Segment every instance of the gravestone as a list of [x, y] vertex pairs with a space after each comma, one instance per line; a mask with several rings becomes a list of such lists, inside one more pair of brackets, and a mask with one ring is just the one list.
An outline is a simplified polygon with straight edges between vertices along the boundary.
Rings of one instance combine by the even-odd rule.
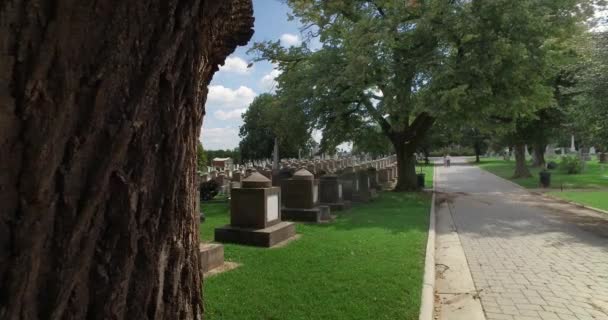
[[314, 179], [314, 175], [305, 169], [301, 169], [293, 174], [292, 178], [285, 181], [285, 189], [283, 191], [284, 202], [285, 206], [282, 210], [282, 215], [283, 219], [291, 221], [311, 222], [318, 223], [331, 220], [330, 211], [329, 206], [318, 206], [319, 198], [319, 181]]
[[329, 206], [332, 211], [338, 211], [345, 210], [351, 207], [351, 202], [343, 200], [343, 192], [342, 185], [339, 180], [337, 175], [332, 174], [321, 177], [319, 184], [319, 200], [321, 205]]
[[362, 168], [357, 171], [355, 175], [356, 179], [356, 185], [357, 189], [353, 194], [353, 202], [368, 202], [372, 199], [372, 195], [370, 187], [370, 180], [367, 168]]
[[[278, 186], [280, 187], [282, 195], [283, 195], [287, 192], [287, 185], [286, 183], [288, 179], [292, 178], [292, 177], [294, 173], [294, 169], [285, 167], [279, 171], [279, 173], [276, 178]], [[285, 197], [283, 196], [281, 198], [281, 204], [284, 205], [285, 203]]]
[[377, 191], [381, 189], [381, 187], [379, 183], [379, 175], [377, 167], [376, 169], [376, 164], [374, 164], [374, 167], [372, 167], [368, 168], [368, 173], [370, 180], [370, 188]]
[[280, 198], [280, 188], [272, 187], [270, 179], [254, 171], [250, 176], [242, 180], [241, 187], [233, 189], [230, 205], [230, 225], [215, 229], [215, 240], [218, 242], [233, 243], [265, 247], [271, 247], [295, 236], [295, 224], [281, 221]]
[[214, 243], [201, 243], [199, 246], [200, 268], [203, 275], [211, 271], [224, 265], [224, 247], [222, 244]]
[[342, 192], [343, 200], [348, 201], [353, 201], [353, 195], [358, 189], [358, 184], [355, 173], [353, 167], [346, 167], [343, 171], [339, 177], [339, 181], [342, 186]]
[[385, 188], [387, 188], [390, 184], [390, 169], [389, 169], [385, 167], [378, 170], [378, 178], [379, 184]]

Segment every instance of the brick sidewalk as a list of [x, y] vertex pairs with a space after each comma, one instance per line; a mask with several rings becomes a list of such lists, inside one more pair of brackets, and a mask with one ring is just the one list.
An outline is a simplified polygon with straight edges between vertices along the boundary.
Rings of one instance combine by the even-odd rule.
[[460, 237], [487, 319], [603, 319], [608, 320], [608, 220], [594, 212], [586, 212], [536, 196], [476, 167], [459, 164], [449, 168], [439, 168], [437, 180], [439, 191], [448, 193], [452, 215]]

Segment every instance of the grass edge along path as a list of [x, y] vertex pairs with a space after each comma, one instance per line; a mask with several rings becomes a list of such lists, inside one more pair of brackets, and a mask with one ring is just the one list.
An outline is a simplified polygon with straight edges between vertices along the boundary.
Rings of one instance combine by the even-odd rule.
[[568, 201], [588, 207], [605, 211], [608, 211], [608, 192], [604, 191], [566, 191], [564, 192], [549, 192], [549, 195]]
[[[297, 224], [297, 231], [302, 237], [283, 248], [266, 249], [225, 244], [226, 260], [243, 264], [238, 269], [206, 279], [204, 283], [204, 299], [206, 319], [368, 319], [418, 319], [420, 304], [431, 195], [427, 193], [402, 193], [384, 192], [372, 203], [356, 205], [350, 210], [339, 214], [337, 221], [327, 225], [315, 225]], [[213, 228], [228, 223], [228, 204], [203, 204], [208, 219], [201, 227], [201, 238], [210, 241], [213, 236]]]
[[[580, 174], [569, 175], [563, 172], [558, 169], [549, 171], [552, 173], [552, 189], [559, 189], [563, 188], [568, 190], [573, 189], [608, 189], [608, 165], [602, 170], [602, 165], [595, 161], [588, 161], [586, 170]], [[500, 177], [516, 183], [525, 188], [534, 189], [539, 187], [539, 176], [540, 168], [529, 167], [532, 177], [526, 178], [512, 179], [515, 163], [514, 161], [507, 161], [499, 159], [485, 158], [479, 163], [470, 162], [484, 170], [494, 174]]]
[[[602, 210], [608, 210], [608, 174], [607, 167], [603, 169], [601, 164], [596, 161], [588, 161], [586, 171], [581, 174], [571, 175], [556, 170], [552, 170], [552, 188], [546, 190], [549, 195], [586, 206], [596, 208]], [[525, 188], [530, 189], [538, 188], [538, 178], [539, 168], [530, 168], [532, 174], [532, 178], [512, 179], [511, 177], [513, 173], [515, 162], [498, 159], [490, 159], [486, 158], [480, 163], [472, 163], [484, 170], [505, 179], [513, 182]], [[562, 187], [565, 191], [560, 191]]]

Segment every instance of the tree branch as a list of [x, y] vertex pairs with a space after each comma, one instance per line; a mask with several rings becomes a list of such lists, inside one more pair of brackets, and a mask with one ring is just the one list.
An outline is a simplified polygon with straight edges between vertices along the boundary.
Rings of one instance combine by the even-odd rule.
[[391, 136], [392, 132], [392, 127], [390, 124], [383, 116], [372, 104], [369, 100], [370, 99], [363, 98], [362, 103], [365, 108], [373, 119], [379, 124], [383, 132], [389, 137]]

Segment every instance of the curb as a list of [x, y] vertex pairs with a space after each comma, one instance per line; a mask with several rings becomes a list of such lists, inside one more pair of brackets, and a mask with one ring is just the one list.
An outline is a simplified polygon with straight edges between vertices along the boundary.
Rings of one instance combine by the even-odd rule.
[[419, 320], [432, 320], [434, 316], [435, 288], [435, 226], [436, 222], [435, 215], [435, 194], [437, 182], [437, 170], [434, 166], [433, 179], [433, 192], [430, 213], [428, 236], [425, 261], [425, 268], [423, 282]]

